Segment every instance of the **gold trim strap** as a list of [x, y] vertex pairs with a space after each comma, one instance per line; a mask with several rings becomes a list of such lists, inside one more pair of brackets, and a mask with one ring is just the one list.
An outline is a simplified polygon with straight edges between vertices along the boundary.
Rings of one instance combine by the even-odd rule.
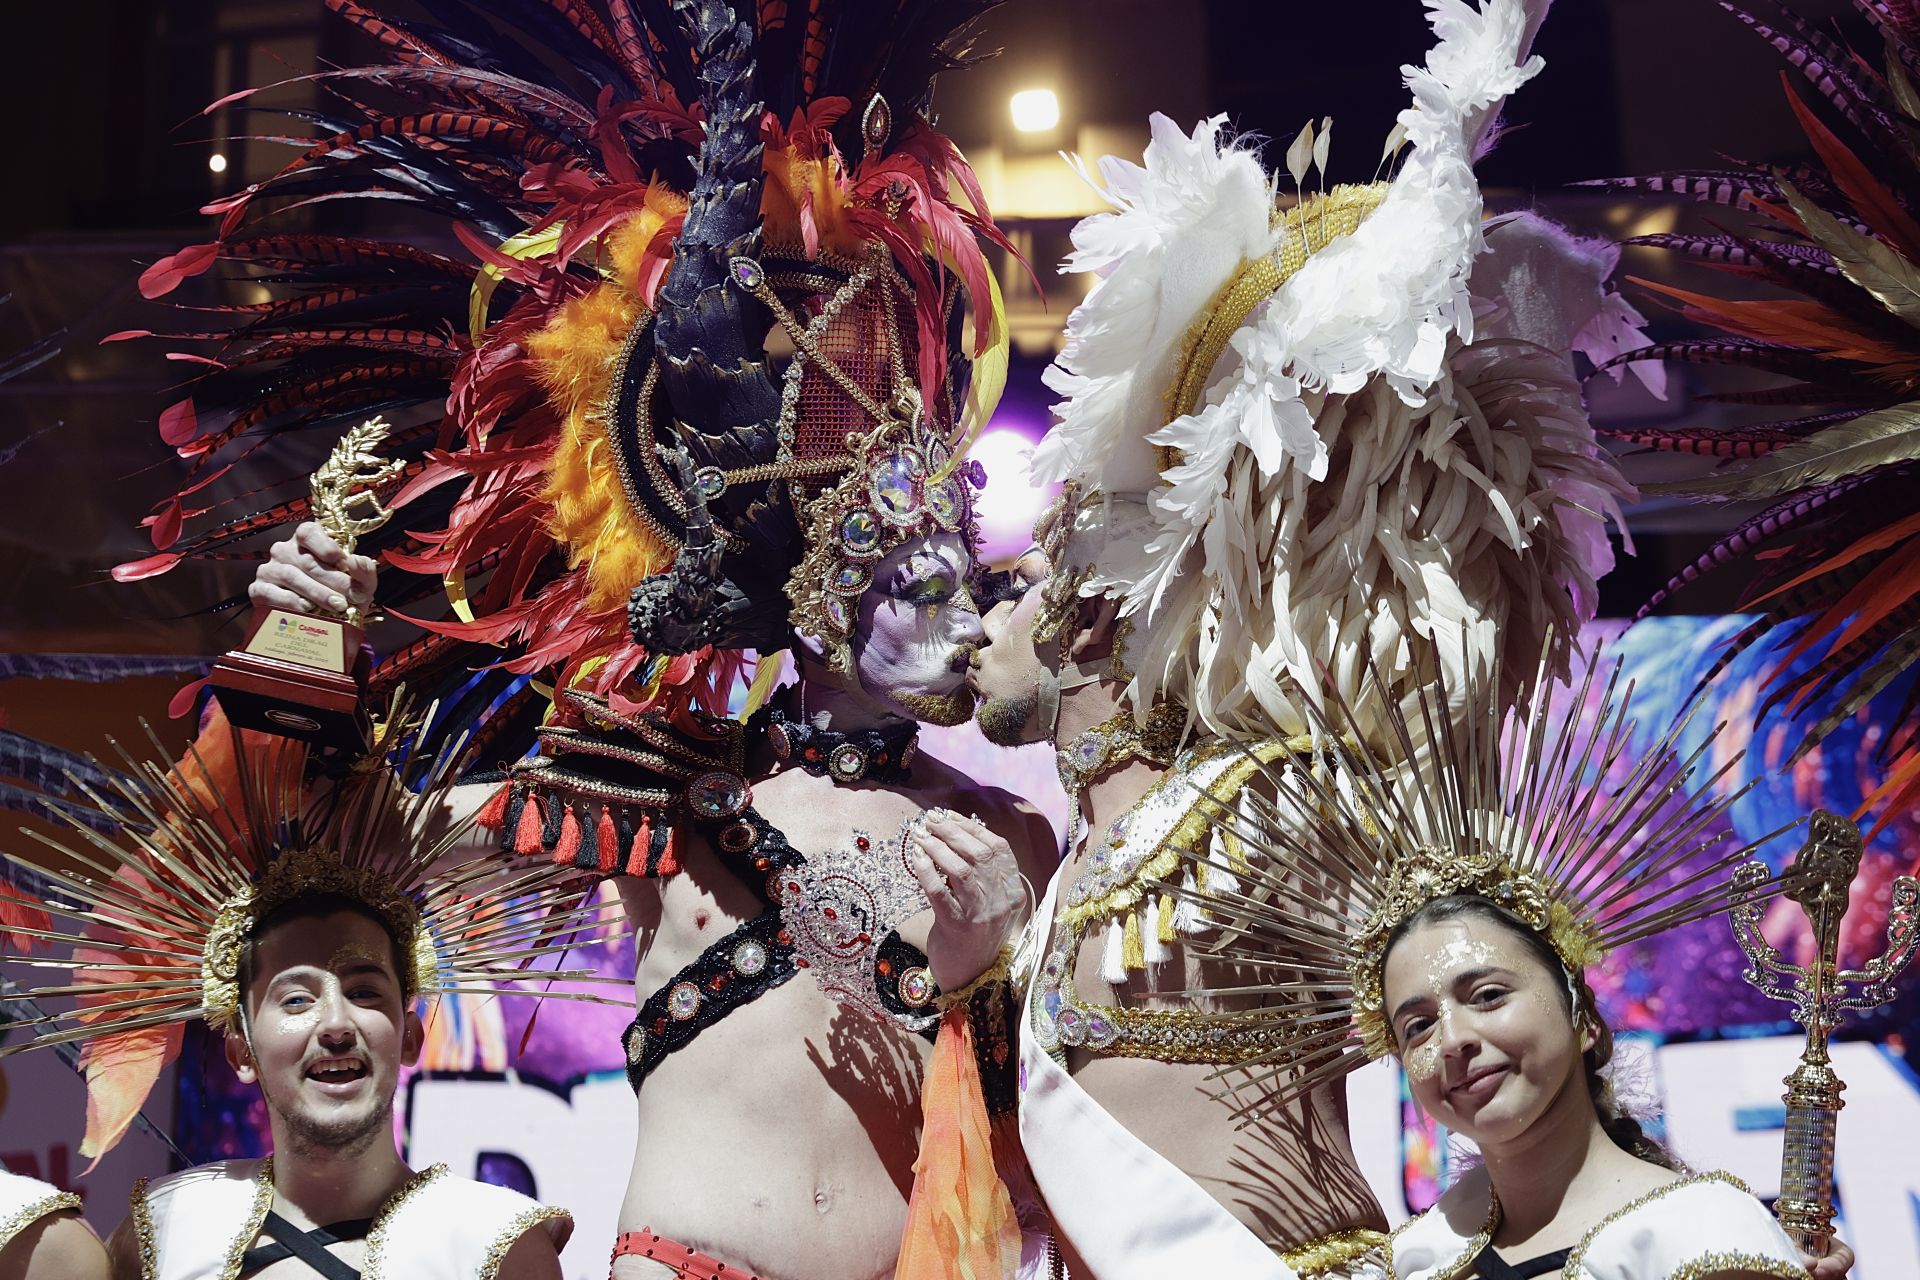
[[0, 1223], [0, 1249], [4, 1249], [9, 1242], [27, 1227], [42, 1218], [54, 1213], [79, 1210], [83, 1207], [80, 1197], [72, 1193], [58, 1192], [27, 1204]]
[[1367, 1228], [1348, 1228], [1335, 1231], [1281, 1251], [1280, 1258], [1303, 1280], [1365, 1260], [1386, 1264], [1389, 1239], [1387, 1233]]
[[1753, 1194], [1745, 1182], [1726, 1171], [1714, 1170], [1683, 1177], [1655, 1188], [1631, 1200], [1605, 1216], [1590, 1229], [1572, 1249], [1563, 1267], [1563, 1273], [1570, 1276], [1579, 1275], [1587, 1253], [1596, 1239], [1607, 1227], [1659, 1199], [1680, 1189], [1710, 1182], [1722, 1182], [1749, 1196]]
[[[1461, 1253], [1449, 1262], [1438, 1265], [1425, 1280], [1455, 1280], [1468, 1270], [1481, 1252], [1492, 1240], [1500, 1219], [1500, 1208], [1497, 1195], [1488, 1180], [1486, 1187], [1488, 1206], [1482, 1227], [1475, 1235], [1464, 1242]], [[1388, 1238], [1388, 1271], [1392, 1274], [1392, 1255], [1395, 1243], [1403, 1233], [1439, 1210], [1438, 1204], [1392, 1228]], [[1568, 1269], [1563, 1274], [1573, 1275], [1578, 1273]]]
[[150, 1207], [147, 1197], [149, 1178], [139, 1177], [130, 1191], [130, 1216], [135, 1228], [140, 1257], [141, 1280], [157, 1280], [157, 1251]]
[[449, 1167], [442, 1162], [418, 1173], [391, 1195], [381, 1208], [366, 1237], [365, 1254], [361, 1270], [363, 1280], [382, 1280], [383, 1274], [385, 1240], [394, 1218], [415, 1194], [447, 1173]]
[[1003, 945], [995, 959], [988, 968], [968, 983], [952, 992], [943, 992], [935, 998], [935, 1006], [943, 1011], [965, 1004], [978, 992], [987, 986], [1005, 983], [1010, 977], [1013, 948], [1009, 945]]
[[476, 1280], [496, 1280], [504, 1258], [514, 1244], [536, 1225], [558, 1219], [571, 1220], [572, 1216], [567, 1210], [551, 1206], [537, 1205], [516, 1215], [496, 1237], [490, 1246]]

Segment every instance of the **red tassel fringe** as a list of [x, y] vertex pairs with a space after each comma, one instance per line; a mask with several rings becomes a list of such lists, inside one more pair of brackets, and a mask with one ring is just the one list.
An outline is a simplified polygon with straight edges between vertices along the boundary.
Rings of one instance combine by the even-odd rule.
[[555, 863], [572, 864], [579, 852], [582, 838], [581, 824], [573, 807], [569, 805], [564, 811], [560, 833], [553, 852], [552, 859]]
[[477, 815], [476, 822], [480, 827], [492, 830], [498, 830], [504, 825], [512, 789], [510, 782], [501, 786]]
[[541, 839], [544, 822], [544, 817], [537, 797], [529, 794], [515, 832], [514, 850], [518, 855], [531, 856], [543, 852]]

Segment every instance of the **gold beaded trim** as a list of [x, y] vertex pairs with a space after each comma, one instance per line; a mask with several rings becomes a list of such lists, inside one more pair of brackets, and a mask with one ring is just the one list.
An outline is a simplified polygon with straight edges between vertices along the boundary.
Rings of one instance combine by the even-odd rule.
[[[1105, 720], [1080, 734], [1055, 754], [1059, 778], [1070, 799], [1076, 799], [1094, 779], [1134, 758], [1143, 758], [1161, 767], [1171, 766], [1185, 736], [1189, 713], [1176, 703], [1160, 702], [1148, 709], [1144, 725], [1137, 723], [1133, 709], [1124, 707]], [[1099, 756], [1082, 765], [1080, 753], [1097, 742], [1100, 748]]]
[[385, 1241], [394, 1217], [416, 1193], [448, 1172], [448, 1166], [441, 1163], [415, 1174], [387, 1200], [380, 1210], [366, 1237], [366, 1250], [361, 1271], [363, 1280], [382, 1280]]
[[[271, 1156], [264, 1159], [254, 1179], [255, 1189], [254, 1200], [242, 1231], [230, 1244], [222, 1267], [221, 1280], [234, 1280], [238, 1276], [247, 1248], [259, 1234], [272, 1204], [274, 1189], [271, 1174], [273, 1160]], [[143, 1177], [136, 1180], [130, 1194], [130, 1215], [135, 1226], [139, 1249], [142, 1280], [159, 1280], [159, 1265], [156, 1234], [148, 1195], [149, 1179]]]
[[130, 1191], [130, 1215], [135, 1226], [140, 1256], [141, 1280], [157, 1280], [157, 1248], [150, 1206], [147, 1199], [149, 1179], [143, 1176], [137, 1179]]
[[[1490, 1244], [1500, 1219], [1500, 1209], [1498, 1199], [1489, 1181], [1487, 1188], [1489, 1202], [1482, 1228], [1466, 1242], [1461, 1253], [1450, 1263], [1443, 1264], [1432, 1271], [1426, 1280], [1455, 1280], [1469, 1269], [1482, 1250]], [[1388, 1237], [1388, 1255], [1390, 1272], [1394, 1245], [1401, 1234], [1425, 1218], [1427, 1214], [1437, 1212], [1437, 1208], [1431, 1208], [1425, 1213], [1412, 1217], [1393, 1228]], [[1577, 1275], [1569, 1266], [1563, 1270], [1563, 1275]]]
[[1700, 1280], [1704, 1277], [1731, 1271], [1751, 1272], [1784, 1280], [1806, 1280], [1808, 1273], [1806, 1267], [1776, 1258], [1745, 1251], [1713, 1251], [1688, 1260], [1672, 1271], [1665, 1280]]
[[1281, 1251], [1280, 1257], [1302, 1280], [1364, 1260], [1386, 1263], [1385, 1251], [1390, 1237], [1385, 1233], [1371, 1228], [1348, 1228], [1331, 1232], [1302, 1244]]
[[490, 1246], [476, 1280], [496, 1280], [499, 1269], [506, 1254], [516, 1242], [537, 1224], [558, 1219], [571, 1220], [571, 1214], [566, 1210], [549, 1206], [536, 1206], [517, 1215], [497, 1237]]
[[[1752, 1191], [1741, 1179], [1724, 1171], [1715, 1170], [1686, 1176], [1653, 1189], [1633, 1199], [1607, 1215], [1589, 1229], [1571, 1251], [1562, 1269], [1565, 1275], [1579, 1275], [1588, 1251], [1600, 1233], [1617, 1221], [1637, 1211], [1656, 1200], [1682, 1188], [1710, 1182], [1722, 1182], [1751, 1197]], [[1708, 1267], [1694, 1274], [1709, 1274], [1714, 1268]], [[1804, 1276], [1804, 1268], [1794, 1275]], [[1494, 1202], [1497, 1211], [1497, 1196]]]
[[[1159, 1009], [1122, 1006], [1081, 1006], [1084, 1012], [1097, 1013], [1111, 1022], [1117, 1033], [1113, 1041], [1094, 1050], [1102, 1056], [1132, 1057], [1170, 1063], [1233, 1066], [1258, 1060], [1279, 1061], [1271, 1057], [1294, 1033], [1272, 1023], [1277, 1014], [1290, 1020], [1305, 1016], [1304, 1008], [1266, 1009], [1244, 1014], [1186, 1009]], [[1260, 1025], [1234, 1026], [1242, 1018]]]
[[0, 1249], [4, 1249], [11, 1240], [27, 1227], [41, 1218], [58, 1212], [77, 1211], [83, 1207], [80, 1197], [71, 1193], [60, 1192], [31, 1202], [0, 1223]]

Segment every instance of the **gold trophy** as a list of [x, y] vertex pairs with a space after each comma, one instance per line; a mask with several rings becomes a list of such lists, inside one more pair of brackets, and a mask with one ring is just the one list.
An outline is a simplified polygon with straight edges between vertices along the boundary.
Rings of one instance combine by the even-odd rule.
[[[244, 644], [216, 661], [209, 680], [232, 724], [351, 751], [365, 751], [371, 734], [363, 697], [367, 663], [361, 649], [363, 620], [351, 605], [340, 617], [271, 607], [258, 608]], [[375, 452], [392, 428], [377, 416], [348, 431], [311, 480], [311, 517], [346, 551], [352, 553], [359, 538], [382, 527], [393, 515], [380, 501], [380, 489], [401, 474], [405, 463], [381, 457]]]
[[[1807, 966], [1790, 965], [1760, 932], [1763, 903], [1752, 898], [1731, 909], [1735, 937], [1751, 963], [1742, 976], [1764, 994], [1793, 1005], [1792, 1017], [1806, 1028], [1806, 1046], [1797, 1067], [1785, 1078], [1787, 1111], [1780, 1193], [1774, 1210], [1783, 1228], [1807, 1253], [1824, 1255], [1832, 1238], [1835, 1209], [1832, 1198], [1836, 1122], [1844, 1086], [1828, 1058], [1828, 1041], [1844, 1012], [1875, 1008], [1893, 998], [1895, 982], [1920, 943], [1915, 900], [1920, 899], [1920, 881], [1905, 875], [1893, 881], [1886, 951], [1857, 970], [1840, 970], [1837, 964], [1841, 924], [1848, 906], [1850, 885], [1863, 857], [1863, 842], [1855, 824], [1820, 809], [1810, 819], [1808, 840], [1782, 878], [1786, 896], [1800, 904], [1811, 924], [1816, 954]], [[1764, 862], [1744, 865], [1736, 877], [1743, 883], [1758, 885], [1769, 877]]]

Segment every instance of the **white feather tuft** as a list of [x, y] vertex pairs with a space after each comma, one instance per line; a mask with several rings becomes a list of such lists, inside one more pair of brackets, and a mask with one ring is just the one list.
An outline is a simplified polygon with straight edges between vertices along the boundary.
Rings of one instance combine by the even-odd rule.
[[[1427, 0], [1436, 43], [1423, 67], [1402, 68], [1413, 101], [1397, 120], [1409, 150], [1382, 203], [1356, 230], [1319, 250], [1236, 332], [1193, 413], [1166, 422], [1163, 399], [1185, 334], [1245, 260], [1272, 251], [1270, 184], [1252, 157], [1223, 137], [1217, 116], [1186, 135], [1157, 115], [1144, 165], [1101, 164], [1115, 212], [1087, 218], [1074, 233], [1074, 264], [1100, 278], [1068, 323], [1068, 343], [1047, 384], [1064, 397], [1056, 429], [1035, 451], [1037, 480], [1075, 480], [1100, 498], [1078, 512], [1070, 559], [1093, 570], [1084, 591], [1114, 595], [1137, 625], [1128, 653], [1136, 709], [1166, 695], [1186, 704], [1217, 733], [1305, 732], [1288, 680], [1318, 690], [1324, 667], [1351, 700], [1371, 657], [1391, 679], [1413, 670], [1415, 640], [1443, 649], [1451, 688], [1486, 678], [1497, 660], [1511, 682], [1527, 678], [1542, 636], [1572, 637], [1596, 605], [1595, 579], [1613, 563], [1603, 520], [1630, 491], [1593, 435], [1566, 353], [1576, 338], [1520, 343], [1530, 280], [1478, 269], [1488, 241], [1471, 157], [1480, 122], [1543, 65], [1520, 55], [1528, 18], [1520, 0]], [[1627, 320], [1600, 287], [1613, 262], [1570, 250], [1547, 245], [1582, 343], [1601, 344]], [[1309, 126], [1289, 163], [1306, 164], [1315, 142]], [[1536, 219], [1496, 231], [1496, 240], [1535, 230]], [[1160, 448], [1177, 449], [1180, 462], [1160, 471]]]

